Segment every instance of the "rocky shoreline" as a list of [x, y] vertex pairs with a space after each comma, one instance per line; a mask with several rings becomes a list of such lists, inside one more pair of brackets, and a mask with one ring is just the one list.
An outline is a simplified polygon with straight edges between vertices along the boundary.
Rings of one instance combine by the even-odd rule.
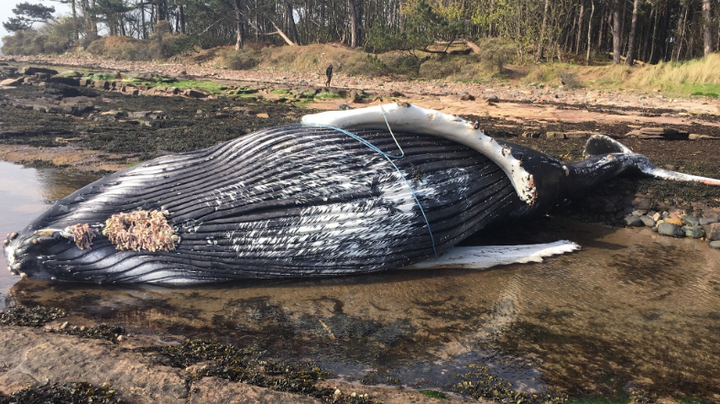
[[[98, 172], [112, 172], [157, 156], [208, 147], [264, 127], [295, 122], [305, 113], [322, 109], [354, 108], [402, 99], [428, 107], [437, 107], [479, 122], [486, 133], [525, 145], [566, 160], [580, 159], [585, 139], [595, 133], [612, 134], [639, 153], [645, 154], [660, 167], [720, 178], [718, 127], [717, 100], [673, 100], [650, 95], [608, 94], [584, 90], [471, 86], [455, 83], [405, 83], [380, 79], [338, 77], [338, 87], [327, 89], [312, 85], [318, 77], [264, 72], [235, 72], [175, 64], [121, 64], [117, 62], [34, 57], [0, 62], [0, 111], [0, 159], [30, 165], [46, 165]], [[59, 335], [55, 331], [74, 326], [55, 320], [43, 329], [4, 325], [0, 331], [0, 356], [7, 360], [0, 375], [0, 384], [4, 393], [15, 393], [30, 385], [38, 386], [51, 377], [57, 382], [87, 381], [96, 386], [123, 384], [123, 393], [132, 402], [321, 402], [315, 397], [282, 392], [212, 376], [192, 379], [206, 362], [177, 369], [138, 349], [171, 345], [139, 335], [106, 340], [91, 340], [75, 335]], [[720, 190], [697, 184], [677, 184], [645, 179], [621, 178], [607, 184], [574, 204], [552, 213], [586, 222], [599, 221], [619, 225], [651, 227], [663, 236], [705, 239], [712, 248], [720, 248]], [[429, 403], [436, 400], [416, 392], [323, 380], [316, 386], [333, 391], [323, 402]], [[217, 92], [173, 85], [184, 79], [218, 80]], [[73, 66], [79, 70], [63, 70], [32, 64]], [[448, 398], [445, 402], [462, 402], [460, 396]]]

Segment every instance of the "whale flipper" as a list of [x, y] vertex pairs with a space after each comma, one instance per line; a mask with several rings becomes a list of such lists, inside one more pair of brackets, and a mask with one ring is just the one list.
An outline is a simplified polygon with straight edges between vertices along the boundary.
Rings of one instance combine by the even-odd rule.
[[504, 265], [535, 262], [542, 262], [544, 258], [579, 250], [580, 246], [572, 241], [562, 240], [550, 243], [522, 245], [511, 245], [464, 247], [455, 247], [441, 256], [429, 259], [404, 268], [405, 269], [485, 269], [497, 266]]

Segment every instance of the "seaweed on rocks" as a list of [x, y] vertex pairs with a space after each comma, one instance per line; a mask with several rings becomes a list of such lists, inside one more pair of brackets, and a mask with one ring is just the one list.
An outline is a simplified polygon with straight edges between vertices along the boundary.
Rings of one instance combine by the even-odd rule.
[[546, 394], [548, 393], [537, 394], [514, 390], [511, 383], [505, 380], [501, 377], [490, 374], [487, 366], [469, 365], [470, 370], [461, 376], [463, 380], [455, 385], [455, 390], [459, 393], [471, 397], [476, 400], [487, 399], [501, 403], [530, 404], [563, 404], [568, 402], [568, 397], [563, 394]]
[[120, 337], [126, 334], [125, 330], [122, 326], [101, 324], [93, 327], [77, 326], [69, 326], [66, 322], [58, 329], [52, 329], [51, 332], [78, 336], [83, 338], [98, 339], [102, 339], [117, 343]]
[[273, 390], [306, 395], [331, 403], [346, 404], [369, 404], [375, 402], [367, 395], [345, 395], [336, 390], [316, 386], [317, 382], [327, 377], [329, 373], [310, 363], [295, 363], [271, 360], [263, 358], [264, 353], [250, 348], [243, 348], [213, 340], [197, 339], [186, 341], [179, 345], [140, 348], [140, 352], [157, 352], [163, 357], [166, 365], [190, 370], [192, 379], [199, 379], [213, 376], [237, 382], [241, 382]]
[[36, 387], [24, 389], [10, 395], [0, 394], [0, 404], [39, 404], [43, 403], [62, 404], [120, 404], [124, 402], [116, 396], [116, 392], [108, 383], [98, 387], [88, 383], [80, 382], [62, 384], [56, 383], [51, 383]]
[[67, 312], [63, 309], [43, 306], [30, 307], [22, 305], [15, 305], [5, 309], [0, 315], [0, 324], [7, 325], [41, 327], [46, 323], [67, 316]]

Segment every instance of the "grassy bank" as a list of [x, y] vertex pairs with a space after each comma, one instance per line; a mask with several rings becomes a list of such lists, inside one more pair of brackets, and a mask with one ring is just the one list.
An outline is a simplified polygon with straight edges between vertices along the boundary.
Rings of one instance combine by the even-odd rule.
[[566, 63], [552, 63], [533, 65], [507, 65], [500, 55], [491, 61], [487, 55], [476, 54], [464, 55], [447, 55], [401, 52], [392, 52], [374, 55], [340, 46], [316, 44], [298, 47], [270, 47], [259, 50], [247, 49], [236, 51], [232, 49], [217, 49], [184, 55], [180, 59], [191, 64], [204, 60], [205, 64], [220, 68], [243, 70], [247, 69], [285, 72], [322, 73], [329, 64], [333, 65], [337, 74], [374, 77], [389, 76], [395, 79], [418, 80], [445, 80], [455, 82], [496, 83], [500, 82], [512, 85], [541, 85], [552, 88], [564, 87], [577, 89], [623, 91], [661, 92], [674, 97], [706, 96], [718, 98], [720, 93], [720, 55], [712, 54], [705, 58], [682, 62], [668, 62], [655, 65], [631, 66], [609, 64], [592, 66], [585, 66]]

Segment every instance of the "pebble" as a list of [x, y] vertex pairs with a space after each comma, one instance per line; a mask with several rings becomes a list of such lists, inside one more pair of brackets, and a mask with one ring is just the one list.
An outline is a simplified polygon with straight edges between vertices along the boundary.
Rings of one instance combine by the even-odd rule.
[[718, 241], [714, 241], [710, 242], [710, 247], [716, 249], [720, 249], [720, 240], [716, 240]]
[[686, 237], [695, 239], [703, 237], [706, 234], [701, 226], [683, 226], [682, 229], [684, 232]]
[[683, 224], [682, 219], [675, 217], [667, 217], [669, 218], [665, 218], [664, 221], [666, 223], [670, 223], [678, 227], [682, 226]]
[[662, 235], [674, 237], [681, 237], [685, 235], [683, 231], [676, 225], [672, 223], [666, 221], [658, 224], [658, 233]]
[[645, 226], [652, 227], [656, 225], [656, 221], [652, 218], [648, 216], [644, 215], [643, 215], [641, 216], [640, 217], [641, 222], [642, 221]]
[[689, 226], [697, 226], [700, 224], [700, 220], [696, 217], [691, 215], [686, 215], [683, 219], [685, 223]]
[[700, 218], [699, 220], [699, 224], [702, 225], [708, 225], [714, 223], [716, 223], [718, 220], [715, 218]]

